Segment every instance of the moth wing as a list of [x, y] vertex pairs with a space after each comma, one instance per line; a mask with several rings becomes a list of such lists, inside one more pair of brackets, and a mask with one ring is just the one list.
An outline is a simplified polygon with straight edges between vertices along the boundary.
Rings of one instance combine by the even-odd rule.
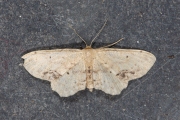
[[94, 61], [93, 68], [93, 72], [94, 88], [97, 89], [104, 91], [104, 92], [109, 94], [114, 95], [120, 94], [123, 89], [127, 87], [129, 81], [135, 79], [139, 78], [146, 74], [153, 65], [156, 60], [155, 56], [152, 54], [148, 52], [140, 50], [136, 50], [130, 49], [131, 50], [117, 49], [112, 49], [109, 48], [105, 49], [97, 49], [97, 55]]
[[51, 83], [51, 88], [55, 91], [61, 96], [63, 97], [67, 97], [76, 93], [77, 92], [86, 88], [86, 79], [85, 68], [85, 64], [83, 60], [83, 55], [81, 51], [82, 50], [74, 49], [57, 49], [53, 50], [43, 50], [35, 51], [28, 53], [21, 57], [24, 59], [24, 65], [23, 65], [28, 72], [33, 76], [40, 79], [50, 81]]

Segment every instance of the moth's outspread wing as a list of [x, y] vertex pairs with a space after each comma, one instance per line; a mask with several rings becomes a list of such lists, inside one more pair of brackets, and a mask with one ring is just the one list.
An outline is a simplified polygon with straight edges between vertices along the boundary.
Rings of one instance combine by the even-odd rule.
[[114, 95], [120, 94], [123, 89], [127, 87], [128, 83], [128, 81], [139, 78], [146, 74], [152, 66], [156, 60], [155, 56], [152, 54], [148, 52], [140, 50], [114, 49], [106, 48], [108, 49], [97, 49], [97, 55], [94, 61], [93, 70], [94, 88], [97, 89], [104, 91], [104, 92], [109, 94]]
[[104, 64], [99, 61], [94, 60], [96, 61], [94, 61], [94, 65], [93, 72], [94, 70], [93, 76], [94, 84], [94, 88], [97, 89], [104, 91], [104, 92], [109, 94], [114, 95], [120, 94], [120, 93], [123, 89], [127, 87], [128, 84], [127, 81], [122, 81], [117, 77], [116, 76], [116, 75], [112, 73], [111, 68], [107, 68]]
[[43, 79], [51, 82], [51, 86], [53, 90], [57, 92], [60, 96], [65, 97], [72, 95], [81, 90], [84, 90], [86, 87], [86, 83], [85, 64], [83, 60], [82, 62], [83, 56], [82, 51], [77, 49], [56, 49], [54, 50], [46, 50], [34, 51], [24, 55], [24, 56], [21, 57], [24, 59], [24, 66], [27, 71], [32, 75], [37, 78]]

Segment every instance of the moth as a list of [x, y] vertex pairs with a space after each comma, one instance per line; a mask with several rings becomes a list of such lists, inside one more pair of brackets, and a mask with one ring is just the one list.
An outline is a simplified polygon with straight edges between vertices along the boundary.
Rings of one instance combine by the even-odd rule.
[[156, 57], [152, 54], [142, 50], [128, 49], [106, 48], [113, 45], [122, 40], [122, 38], [116, 42], [104, 47], [93, 49], [91, 46], [93, 42], [98, 36], [104, 27], [106, 23], [105, 23], [98, 33], [91, 42], [92, 43], [88, 46], [85, 41], [81, 36], [77, 34], [76, 30], [72, 28], [74, 31], [86, 45], [86, 48], [82, 49], [64, 49], [42, 50], [34, 51], [26, 54], [21, 57], [25, 60], [23, 65], [28, 72], [33, 76], [40, 79], [50, 81], [52, 90], [57, 92], [61, 97], [67, 97], [73, 95], [79, 91], [83, 90], [87, 88], [91, 93], [94, 89], [101, 90], [108, 94], [113, 95], [117, 95], [121, 93], [121, 91], [127, 87], [129, 81], [139, 78], [146, 74], [150, 69], [156, 61]]

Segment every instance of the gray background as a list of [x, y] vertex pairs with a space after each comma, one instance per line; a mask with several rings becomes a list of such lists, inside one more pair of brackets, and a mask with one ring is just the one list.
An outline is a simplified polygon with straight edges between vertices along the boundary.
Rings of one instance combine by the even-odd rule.
[[[85, 119], [89, 120], [96, 119], [98, 120], [103, 119], [138, 120], [176, 120], [180, 119], [180, 34], [180, 11], [179, 0], [91, 0], [0, 0], [0, 89], [0, 120], [11, 119], [43, 119], [54, 120], [59, 119], [63, 120], [72, 119]], [[58, 94], [51, 90], [49, 82], [43, 81], [32, 76], [19, 64], [23, 63], [21, 56], [30, 51], [43, 49], [64, 48], [83, 48], [86, 46], [69, 27], [69, 25], [73, 26], [84, 39], [89, 43], [104, 23], [105, 19], [108, 19], [107, 25], [102, 32], [93, 45], [94, 48], [102, 46], [114, 42], [123, 37], [125, 39], [112, 47], [127, 49], [139, 49], [148, 51], [152, 53], [157, 57], [157, 61], [149, 72], [141, 78], [130, 82], [127, 88], [123, 90], [121, 94], [116, 96], [110, 96], [101, 91], [95, 90], [92, 93], [87, 90], [82, 91], [70, 97], [66, 98], [59, 97]]]

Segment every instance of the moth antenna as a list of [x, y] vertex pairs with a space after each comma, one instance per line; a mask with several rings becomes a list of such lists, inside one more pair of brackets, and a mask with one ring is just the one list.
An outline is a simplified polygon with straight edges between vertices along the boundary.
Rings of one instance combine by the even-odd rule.
[[86, 47], [88, 46], [86, 42], [77, 32], [74, 28], [71, 28], [73, 27], [69, 25], [69, 26], [75, 33], [81, 40], [85, 43]]
[[116, 44], [125, 38], [122, 38], [117, 41], [113, 43], [106, 46], [101, 47], [99, 48], [104, 48], [112, 46]]
[[98, 32], [91, 42], [90, 47], [96, 38], [97, 38], [104, 28], [107, 22], [107, 18], [104, 24], [100, 30]]

